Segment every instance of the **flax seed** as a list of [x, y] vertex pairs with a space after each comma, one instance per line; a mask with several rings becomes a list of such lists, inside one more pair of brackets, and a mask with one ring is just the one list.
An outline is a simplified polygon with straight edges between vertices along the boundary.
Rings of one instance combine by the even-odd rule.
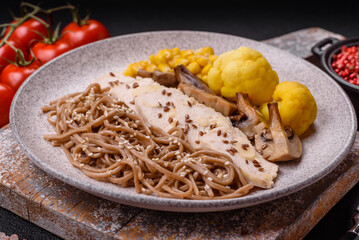
[[158, 113], [158, 118], [161, 118], [162, 117], [162, 113]]
[[220, 136], [221, 134], [221, 130], [218, 130], [217, 132], [217, 136]]
[[191, 107], [192, 107], [192, 105], [188, 100], [187, 102], [188, 106]]
[[241, 148], [242, 146], [242, 149], [247, 150], [249, 146], [248, 144], [242, 144]]
[[169, 117], [168, 122], [171, 123], [173, 122], [173, 118], [171, 117]]

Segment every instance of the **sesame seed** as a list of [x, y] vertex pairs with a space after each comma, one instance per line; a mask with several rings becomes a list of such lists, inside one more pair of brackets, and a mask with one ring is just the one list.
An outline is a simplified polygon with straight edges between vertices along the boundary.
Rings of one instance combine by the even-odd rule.
[[199, 131], [199, 135], [202, 136], [204, 135], [203, 131]]
[[80, 167], [83, 167], [85, 165], [82, 163], [81, 162]]
[[213, 178], [211, 177], [206, 178], [210, 181], [213, 181]]
[[168, 112], [170, 109], [170, 108], [166, 106], [163, 108], [164, 112]]
[[162, 95], [165, 95], [166, 94], [166, 90], [164, 90], [166, 89], [162, 90]]
[[261, 150], [263, 150], [267, 148], [267, 144], [265, 144], [261, 146]]
[[204, 171], [204, 175], [206, 175], [210, 172], [207, 170], [206, 170]]
[[204, 188], [207, 190], [209, 190], [211, 188], [206, 184]]
[[187, 113], [185, 116], [185, 119], [189, 119], [189, 115]]
[[223, 134], [223, 137], [227, 137], [227, 133], [225, 131]]
[[162, 105], [159, 101], [158, 103], [161, 108], [162, 106]]
[[216, 128], [217, 124], [211, 124], [209, 125], [210, 129], [212, 129]]
[[227, 140], [222, 140], [223, 143], [228, 144], [230, 142]]
[[171, 117], [169, 117], [168, 120], [169, 123], [172, 123], [173, 122], [173, 118]]
[[217, 132], [217, 136], [220, 136], [221, 134], [221, 130], [218, 130]]
[[231, 163], [228, 161], [226, 161], [225, 164], [227, 166]]
[[195, 124], [191, 124], [193, 128], [197, 129], [198, 128]]
[[236, 140], [231, 140], [230, 143], [233, 144], [239, 142]]
[[195, 141], [196, 144], [200, 144], [200, 141], [198, 140]]
[[109, 75], [113, 77], [115, 77], [115, 74], [112, 72], [110, 72]]
[[168, 91], [167, 96], [171, 96], [172, 94], [173, 93], [169, 92]]

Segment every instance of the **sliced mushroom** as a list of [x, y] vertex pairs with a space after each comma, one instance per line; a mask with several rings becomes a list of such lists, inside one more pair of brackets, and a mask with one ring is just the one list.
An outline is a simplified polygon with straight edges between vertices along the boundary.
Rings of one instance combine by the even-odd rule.
[[298, 158], [302, 155], [302, 144], [298, 136], [294, 132], [291, 128], [287, 127], [283, 127], [279, 112], [277, 103], [273, 102], [268, 104], [269, 116], [268, 128], [264, 129], [255, 135], [255, 146], [258, 152], [262, 153], [264, 158], [270, 161], [286, 161]]
[[195, 98], [198, 102], [202, 103], [209, 107], [210, 107], [226, 116], [229, 116], [233, 114], [237, 111], [237, 108], [235, 104], [223, 98], [213, 94], [207, 92], [198, 88], [193, 85], [181, 82], [178, 86], [178, 87], [182, 92], [188, 96]]
[[216, 94], [212, 92], [208, 86], [207, 86], [197, 77], [188, 69], [183, 65], [178, 65], [174, 68], [174, 72], [176, 77], [179, 82], [192, 85], [208, 93], [215, 95]]
[[237, 93], [237, 99], [238, 115], [232, 116], [230, 116], [230, 120], [232, 121], [232, 125], [239, 128], [249, 139], [253, 138], [258, 132], [265, 128], [265, 125], [256, 110], [251, 104], [248, 97], [248, 94], [244, 93]]
[[139, 69], [137, 73], [138, 76], [146, 78], [151, 78], [155, 81], [164, 86], [169, 87], [177, 87], [179, 83], [174, 73], [169, 73], [163, 72], [156, 70], [154, 72], [150, 72], [142, 69]]

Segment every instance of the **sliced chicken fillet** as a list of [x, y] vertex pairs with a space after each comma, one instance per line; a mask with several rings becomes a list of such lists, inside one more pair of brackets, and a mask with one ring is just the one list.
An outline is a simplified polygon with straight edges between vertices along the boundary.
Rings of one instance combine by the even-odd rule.
[[[111, 86], [110, 94], [119, 100], [124, 102], [137, 113], [141, 115], [148, 124], [162, 129], [167, 131], [176, 126], [183, 128], [186, 132], [188, 142], [195, 148], [208, 148], [226, 154], [231, 157], [234, 163], [241, 171], [247, 182], [259, 187], [266, 188], [271, 188], [277, 175], [278, 167], [277, 165], [266, 160], [259, 154], [251, 144], [244, 133], [237, 128], [233, 127], [229, 119], [213, 109], [198, 102], [193, 98], [185, 95], [179, 90], [175, 88], [169, 88], [162, 86], [148, 78], [137, 78], [125, 77], [117, 73], [118, 78], [108, 75], [96, 80], [103, 87]], [[109, 83], [117, 80], [121, 82], [115, 85]]]

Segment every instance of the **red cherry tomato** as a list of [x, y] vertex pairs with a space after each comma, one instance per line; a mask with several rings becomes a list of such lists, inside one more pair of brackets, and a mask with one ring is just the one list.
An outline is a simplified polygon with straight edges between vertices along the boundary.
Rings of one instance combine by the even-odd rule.
[[72, 49], [72, 45], [66, 41], [64, 41], [60, 39], [55, 42], [51, 44], [40, 42], [36, 43], [33, 47], [32, 50], [36, 59], [40, 60], [42, 64], [43, 64], [66, 52]]
[[74, 47], [77, 47], [90, 43], [107, 38], [110, 36], [109, 32], [105, 26], [101, 23], [99, 21], [90, 19], [86, 21], [86, 23], [80, 26], [75, 22], [73, 22], [69, 23], [62, 31], [64, 41], [65, 40], [72, 43]]
[[[29, 19], [16, 28], [11, 35], [9, 39], [12, 40], [19, 42], [21, 44], [26, 47], [30, 47], [33, 46], [36, 42], [41, 41], [43, 40], [43, 36], [48, 37], [48, 32], [47, 28], [44, 24], [37, 20], [32, 18]], [[5, 33], [6, 35], [9, 30], [10, 30], [9, 27]], [[11, 23], [16, 23], [17, 21], [16, 20]]]
[[15, 94], [15, 92], [12, 88], [7, 85], [3, 83], [0, 83], [0, 128], [4, 126], [9, 123], [9, 113], [12, 100]]
[[[9, 45], [5, 43], [0, 49], [0, 72], [2, 71], [4, 67], [8, 65], [10, 63], [7, 61], [11, 61], [14, 62], [16, 59], [16, 51], [13, 50]], [[12, 45], [14, 47], [22, 51], [24, 55], [25, 58], [29, 57], [28, 56], [28, 51], [27, 47], [25, 47], [17, 41], [11, 40], [9, 40], [8, 43]]]
[[41, 64], [38, 60], [34, 60], [30, 65], [26, 66], [20, 66], [16, 64], [10, 64], [6, 66], [3, 70], [0, 75], [0, 82], [7, 84], [9, 86], [16, 92], [21, 85], [27, 78], [30, 75], [41, 66]]

